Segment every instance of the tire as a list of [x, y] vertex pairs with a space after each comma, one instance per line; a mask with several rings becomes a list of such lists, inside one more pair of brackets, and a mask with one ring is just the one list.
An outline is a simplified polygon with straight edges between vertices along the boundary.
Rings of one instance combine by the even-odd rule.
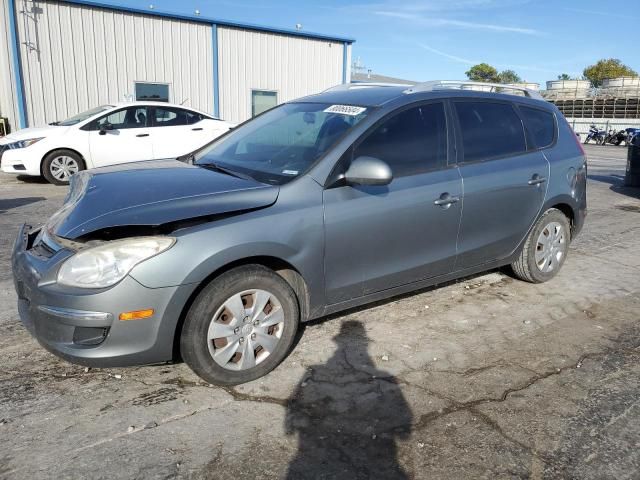
[[299, 324], [299, 309], [297, 297], [289, 284], [280, 276], [268, 268], [258, 265], [249, 265], [235, 268], [226, 272], [207, 285], [198, 295], [187, 313], [180, 338], [180, 352], [184, 361], [196, 374], [209, 383], [219, 385], [235, 385], [251, 381], [266, 375], [283, 361], [293, 344]]
[[71, 150], [61, 149], [49, 153], [44, 159], [42, 163], [42, 174], [49, 183], [56, 185], [69, 185], [69, 177], [73, 174], [86, 169], [83, 159], [79, 154]]
[[[518, 258], [511, 266], [516, 276], [522, 280], [533, 283], [542, 283], [551, 279], [558, 273], [567, 257], [570, 240], [570, 224], [568, 218], [559, 210], [553, 208], [546, 211], [538, 220], [527, 238]], [[554, 235], [553, 239], [547, 240], [550, 235]]]

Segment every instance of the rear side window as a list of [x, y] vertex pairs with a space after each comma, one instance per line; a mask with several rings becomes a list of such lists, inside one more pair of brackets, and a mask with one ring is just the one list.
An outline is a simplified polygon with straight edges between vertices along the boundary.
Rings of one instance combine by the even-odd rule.
[[179, 109], [155, 107], [154, 112], [154, 126], [175, 126], [190, 125], [198, 122], [204, 118], [200, 113]]
[[461, 130], [464, 155], [464, 162], [475, 162], [497, 157], [520, 154], [526, 152], [526, 142], [522, 122], [511, 105], [504, 103], [474, 102], [456, 102], [455, 106]]
[[447, 139], [446, 130], [446, 120], [443, 103], [434, 103], [408, 109], [385, 120], [372, 131], [354, 150], [353, 159], [363, 156], [369, 156], [381, 159], [389, 165], [395, 177], [419, 174], [431, 170], [442, 167], [446, 164]]
[[554, 141], [556, 126], [554, 116], [551, 112], [535, 108], [520, 106], [519, 108], [527, 129], [533, 140], [537, 148], [544, 148], [550, 146]]

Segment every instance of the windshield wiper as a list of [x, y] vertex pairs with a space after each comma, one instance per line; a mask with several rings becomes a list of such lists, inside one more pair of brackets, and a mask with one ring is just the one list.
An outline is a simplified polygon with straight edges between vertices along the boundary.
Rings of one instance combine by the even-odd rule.
[[48, 124], [51, 126], [55, 126], [59, 125], [60, 121], [55, 121]]
[[231, 176], [248, 180], [255, 180], [250, 175], [238, 172], [221, 166], [221, 165], [211, 162], [206, 162], [208, 163], [194, 164], [197, 166], [211, 170], [217, 171]]

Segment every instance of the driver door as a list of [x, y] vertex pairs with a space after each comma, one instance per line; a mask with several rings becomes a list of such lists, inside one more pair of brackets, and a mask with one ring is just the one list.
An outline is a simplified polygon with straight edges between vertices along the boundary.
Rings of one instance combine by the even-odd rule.
[[147, 123], [147, 106], [131, 106], [110, 113], [89, 124], [89, 143], [91, 158], [94, 167], [153, 159], [153, 151], [151, 135], [151, 131]]
[[[346, 153], [345, 165], [338, 167], [344, 171], [351, 160], [363, 156], [375, 157], [387, 163], [392, 170], [393, 179], [389, 185], [379, 186], [340, 185], [324, 190], [325, 230], [325, 283], [328, 302], [333, 304], [418, 281], [450, 273], [453, 269], [457, 251], [456, 244], [462, 206], [462, 181], [457, 168], [448, 166], [447, 160], [449, 145], [445, 109], [442, 101], [418, 105], [390, 115], [376, 125]], [[452, 203], [440, 203], [444, 199], [452, 198]]]

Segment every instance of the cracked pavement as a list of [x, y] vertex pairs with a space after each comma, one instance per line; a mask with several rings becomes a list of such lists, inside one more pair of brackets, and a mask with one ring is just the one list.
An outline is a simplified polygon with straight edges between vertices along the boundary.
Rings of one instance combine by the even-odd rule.
[[574, 242], [561, 274], [544, 286], [522, 283], [499, 270], [363, 307], [306, 325], [292, 354], [276, 370], [263, 379], [233, 388], [212, 387], [202, 382], [184, 364], [88, 371], [60, 360], [40, 348], [18, 321], [9, 263], [11, 245], [20, 222], [42, 222], [59, 207], [67, 189], [0, 174], [0, 392], [0, 478], [318, 478], [582, 478], [639, 478], [640, 468], [640, 191], [622, 187], [626, 148], [589, 146], [589, 213], [583, 234]]

